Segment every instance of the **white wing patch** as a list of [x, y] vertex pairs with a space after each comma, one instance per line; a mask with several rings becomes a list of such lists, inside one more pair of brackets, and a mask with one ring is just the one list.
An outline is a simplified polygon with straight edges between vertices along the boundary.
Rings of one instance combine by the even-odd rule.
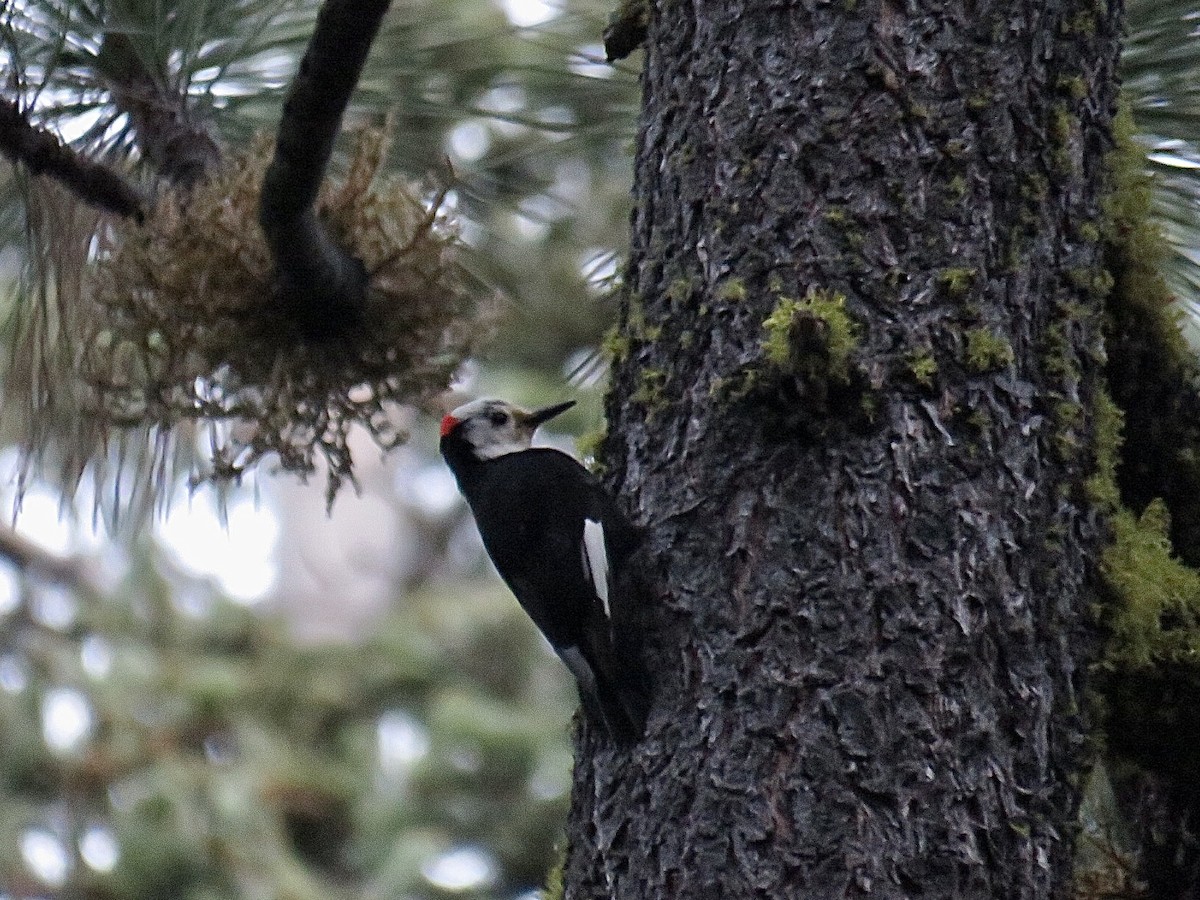
[[592, 582], [596, 594], [601, 600], [606, 618], [611, 618], [609, 598], [609, 575], [604, 532], [600, 521], [585, 518], [581, 551], [583, 564], [585, 572]]

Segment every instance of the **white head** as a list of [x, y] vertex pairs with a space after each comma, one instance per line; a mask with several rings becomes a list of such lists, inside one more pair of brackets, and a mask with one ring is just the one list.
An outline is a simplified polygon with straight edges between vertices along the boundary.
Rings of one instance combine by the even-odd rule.
[[492, 399], [479, 399], [460, 406], [441, 420], [441, 441], [457, 440], [467, 445], [472, 456], [480, 460], [488, 460], [528, 449], [538, 426], [574, 405], [574, 400], [533, 411], [529, 411], [500, 400]]

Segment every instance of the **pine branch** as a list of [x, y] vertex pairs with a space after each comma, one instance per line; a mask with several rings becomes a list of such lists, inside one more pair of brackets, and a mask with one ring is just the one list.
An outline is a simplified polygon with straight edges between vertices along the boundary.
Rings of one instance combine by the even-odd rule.
[[140, 221], [143, 217], [142, 199], [138, 191], [117, 172], [102, 164], [86, 159], [67, 146], [53, 133], [30, 123], [15, 102], [0, 97], [0, 153], [14, 163], [23, 164], [33, 175], [45, 175], [61, 183], [82, 200], [100, 209]]
[[134, 129], [138, 147], [164, 179], [178, 186], [189, 187], [204, 179], [220, 160], [222, 151], [208, 128], [189, 106], [187, 94], [171, 90], [147, 68], [128, 35], [118, 32], [107, 32], [99, 53], [109, 90], [117, 107], [128, 115]]
[[320, 11], [315, 29], [283, 106], [275, 154], [264, 180], [259, 218], [276, 265], [276, 291], [304, 329], [312, 338], [328, 337], [356, 323], [364, 306], [368, 275], [362, 263], [339, 246], [320, 223], [313, 208], [347, 106], [384, 15], [390, 4], [389, 0], [326, 0]]
[[6, 560], [19, 571], [26, 572], [75, 589], [88, 596], [97, 595], [98, 589], [81, 561], [73, 558], [54, 554], [20, 534], [8, 525], [0, 524], [0, 559]]
[[648, 24], [648, 12], [646, 0], [621, 0], [620, 5], [610, 18], [608, 26], [604, 29], [603, 38], [607, 61], [611, 63], [624, 59], [645, 43]]

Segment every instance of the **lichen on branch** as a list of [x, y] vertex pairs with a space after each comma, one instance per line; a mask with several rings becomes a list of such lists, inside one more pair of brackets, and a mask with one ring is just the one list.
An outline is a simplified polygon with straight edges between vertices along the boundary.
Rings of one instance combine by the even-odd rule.
[[[264, 459], [275, 459], [283, 470], [307, 475], [326, 463], [330, 498], [353, 473], [348, 437], [353, 425], [363, 426], [384, 449], [404, 440], [395, 406], [423, 405], [440, 392], [482, 333], [473, 292], [458, 262], [458, 244], [452, 229], [438, 219], [440, 198], [400, 178], [378, 175], [387, 151], [383, 131], [366, 129], [358, 138], [344, 182], [324, 185], [316, 206], [323, 228], [364, 262], [370, 276], [361, 323], [331, 339], [312, 342], [271, 290], [273, 272], [270, 254], [256, 223], [259, 190], [271, 149], [262, 139], [188, 194], [163, 193], [145, 224], [121, 223], [77, 301], [79, 350], [47, 384], [58, 406], [73, 405], [75, 417], [94, 424], [100, 439], [138, 426], [164, 433], [187, 421], [212, 429], [211, 463], [192, 474], [197, 481], [233, 482]], [[105, 452], [104, 441], [75, 448], [77, 471]]]

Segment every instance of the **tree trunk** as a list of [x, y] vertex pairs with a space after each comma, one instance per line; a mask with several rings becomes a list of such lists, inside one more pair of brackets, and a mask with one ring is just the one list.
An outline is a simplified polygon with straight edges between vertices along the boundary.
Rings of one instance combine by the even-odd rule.
[[1049, 897], [1068, 893], [1079, 779], [1087, 763], [1084, 676], [1099, 644], [1090, 615], [1096, 553], [1103, 532], [1083, 487], [1093, 468], [1091, 402], [1099, 383], [1103, 171], [1116, 95], [1119, 3], [1061, 0], [1018, 3], [969, 0], [698, 1], [651, 4], [627, 292], [609, 402], [608, 480], [650, 530], [648, 553], [659, 570], [646, 625], [656, 699], [645, 741], [626, 753], [581, 726], [565, 876], [567, 898]]

